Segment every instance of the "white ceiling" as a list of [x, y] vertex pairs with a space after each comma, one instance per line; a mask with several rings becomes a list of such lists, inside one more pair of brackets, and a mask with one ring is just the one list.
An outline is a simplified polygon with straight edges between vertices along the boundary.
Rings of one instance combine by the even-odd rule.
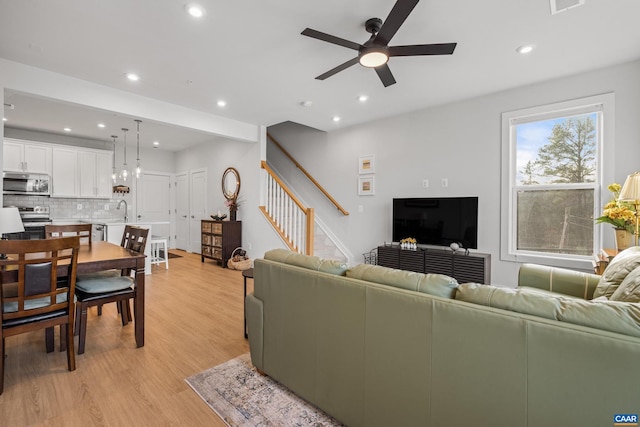
[[[241, 1], [195, 0], [206, 8], [206, 15], [198, 21], [184, 12], [185, 0], [0, 0], [0, 57], [227, 118], [267, 126], [289, 120], [323, 130], [331, 130], [455, 101], [640, 58], [640, 0], [586, 0], [585, 5], [551, 16], [549, 0], [421, 0], [389, 45], [458, 42], [457, 48], [452, 56], [395, 57], [388, 62], [398, 84], [384, 88], [373, 70], [356, 65], [321, 82], [313, 78], [355, 56], [355, 51], [300, 35], [301, 30], [308, 27], [362, 44], [369, 38], [362, 25], [370, 17], [386, 18], [395, 0], [247, 0]], [[39, 129], [57, 133], [62, 126], [69, 126], [80, 136], [105, 140], [119, 127], [135, 128], [134, 118], [65, 105], [8, 91], [5, 101], [16, 105], [14, 110], [5, 110], [6, 126]], [[148, 145], [155, 130], [181, 143], [172, 145], [168, 138], [162, 148], [176, 150], [211, 137], [194, 131], [147, 122], [141, 125]], [[105, 114], [117, 124], [104, 132], [95, 126]], [[515, 53], [518, 46], [531, 43], [537, 48], [527, 56]], [[125, 80], [125, 73], [134, 71], [142, 77], [136, 84]], [[361, 93], [370, 97], [365, 104], [356, 100]], [[215, 104], [220, 98], [229, 103], [222, 109]], [[303, 101], [313, 101], [310, 107], [300, 106]], [[336, 114], [342, 118], [338, 123], [331, 121]], [[52, 108], [59, 109], [56, 113], [44, 114]]]

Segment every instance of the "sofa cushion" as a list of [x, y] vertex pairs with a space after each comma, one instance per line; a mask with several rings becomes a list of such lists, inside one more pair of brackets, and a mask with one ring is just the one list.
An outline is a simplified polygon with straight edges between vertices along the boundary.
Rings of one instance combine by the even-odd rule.
[[640, 266], [628, 274], [620, 284], [619, 286], [610, 298], [611, 301], [619, 301], [636, 303], [640, 302]]
[[638, 304], [618, 301], [605, 301], [599, 302], [568, 299], [562, 302], [563, 306], [561, 311], [559, 320], [567, 322], [623, 334], [638, 337], [640, 337], [640, 307]]
[[351, 269], [346, 272], [346, 276], [352, 278], [419, 292], [451, 299], [454, 297], [458, 284], [455, 279], [445, 275], [437, 274], [425, 274], [401, 270], [393, 269], [381, 266], [366, 264], [360, 264]]
[[574, 297], [565, 296], [538, 289], [530, 288], [509, 288], [473, 283], [468, 283], [459, 285], [454, 299], [488, 306], [541, 317], [554, 320], [559, 320], [559, 313], [562, 307], [562, 301], [565, 299], [574, 299]]
[[610, 299], [611, 297], [628, 274], [640, 266], [640, 247], [635, 246], [627, 249], [618, 254], [610, 263], [606, 268], [593, 294], [593, 299], [603, 295]]
[[286, 264], [323, 272], [336, 275], [344, 275], [348, 268], [347, 264], [340, 261], [323, 259], [319, 257], [306, 255], [283, 249], [273, 249], [265, 253], [264, 258], [268, 260], [285, 263]]

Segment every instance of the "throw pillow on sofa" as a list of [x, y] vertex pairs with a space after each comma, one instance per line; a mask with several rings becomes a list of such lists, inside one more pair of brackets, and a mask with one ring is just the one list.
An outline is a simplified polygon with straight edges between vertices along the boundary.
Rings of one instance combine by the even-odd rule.
[[640, 302], [640, 266], [628, 274], [621, 283], [620, 285], [610, 298], [611, 301], [620, 301], [636, 303]]
[[640, 247], [629, 247], [617, 255], [606, 268], [602, 275], [593, 295], [593, 299], [604, 295], [610, 299], [621, 283], [627, 276], [627, 275], [640, 266]]

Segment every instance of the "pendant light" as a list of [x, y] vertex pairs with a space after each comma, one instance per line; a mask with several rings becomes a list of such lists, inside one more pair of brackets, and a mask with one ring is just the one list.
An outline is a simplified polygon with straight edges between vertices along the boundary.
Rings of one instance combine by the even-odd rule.
[[143, 171], [140, 162], [140, 127], [141, 120], [137, 119], [138, 120], [134, 120], [137, 124], [137, 165], [135, 171], [135, 175], [137, 179], [141, 177]]
[[116, 155], [116, 142], [117, 136], [115, 135], [110, 135], [113, 139], [112, 163], [112, 176], [111, 176], [113, 184], [116, 184], [117, 180], [116, 161], [115, 159]]
[[127, 167], [127, 151], [126, 132], [129, 130], [126, 128], [121, 128], [124, 133], [124, 155], [123, 168], [120, 173], [119, 177], [123, 182], [127, 182], [128, 178], [130, 177], [130, 173]]

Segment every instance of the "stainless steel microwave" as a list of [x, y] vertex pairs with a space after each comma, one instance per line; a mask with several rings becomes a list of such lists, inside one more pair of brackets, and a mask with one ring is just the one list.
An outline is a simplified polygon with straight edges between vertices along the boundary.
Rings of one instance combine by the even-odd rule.
[[50, 195], [50, 176], [41, 174], [16, 173], [10, 172], [3, 172], [3, 194], [39, 195]]

